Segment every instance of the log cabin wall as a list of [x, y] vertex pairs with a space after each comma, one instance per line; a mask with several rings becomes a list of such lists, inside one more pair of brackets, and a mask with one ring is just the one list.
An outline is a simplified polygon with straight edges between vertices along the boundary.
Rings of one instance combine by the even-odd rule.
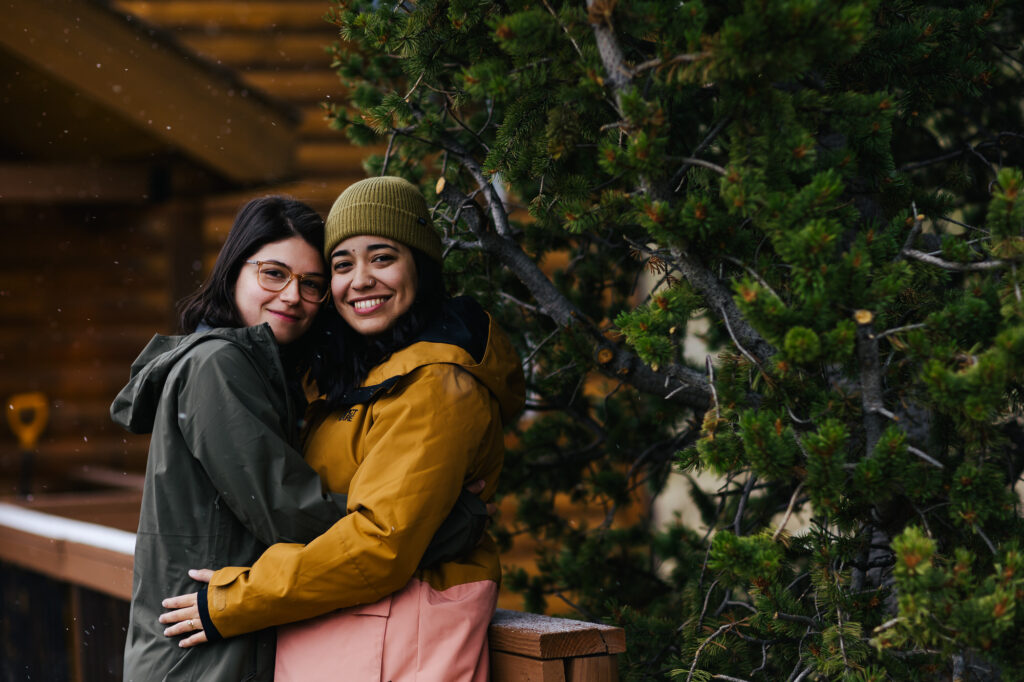
[[[178, 43], [186, 60], [193, 53], [252, 91], [242, 97], [269, 98], [291, 109], [300, 120], [294, 132], [293, 155], [275, 183], [214, 183], [192, 182], [185, 201], [76, 201], [76, 188], [61, 193], [64, 177], [55, 164], [70, 147], [66, 133], [57, 144], [43, 132], [91, 116], [93, 145], [70, 163], [72, 175], [88, 164], [101, 142], [125, 155], [137, 138], [127, 136], [118, 114], [94, 111], [92, 100], [75, 95], [69, 106], [48, 94], [38, 112], [7, 106], [1, 123], [12, 129], [34, 129], [42, 139], [28, 154], [12, 153], [0, 140], [0, 248], [15, 261], [0, 271], [0, 401], [24, 392], [42, 391], [50, 402], [49, 421], [35, 453], [35, 472], [50, 489], [81, 484], [88, 471], [112, 468], [136, 476], [144, 470], [146, 439], [126, 434], [108, 420], [109, 403], [127, 378], [130, 363], [152, 334], [174, 332], [174, 302], [203, 282], [239, 208], [248, 198], [273, 193], [286, 194], [307, 202], [324, 215], [340, 190], [364, 176], [360, 163], [369, 150], [354, 147], [326, 124], [320, 102], [341, 96], [341, 84], [330, 65], [325, 47], [337, 38], [336, 28], [324, 21], [328, 0], [235, 1], [117, 0], [106, 4], [115, 11], [135, 16]], [[0, 495], [15, 492], [23, 458], [16, 439], [5, 423], [0, 428]], [[33, 78], [10, 80], [5, 101], [37, 98], [53, 84]], [[10, 19], [12, 32], [20, 20], [53, 30], [52, 17], [19, 0]], [[25, 181], [19, 164], [25, 156], [43, 160], [42, 171]], [[23, 67], [0, 47], [0, 70], [18, 75]], [[226, 109], [219, 124], [242, 129], [239, 112]], [[146, 167], [138, 175], [119, 178], [146, 189]], [[246, 145], [270, 144], [269, 138], [246, 133]], [[25, 200], [10, 199], [12, 183]], [[185, 96], [165, 85], [166, 96]], [[102, 190], [117, 194], [112, 180]], [[72, 6], [63, 14], [79, 14]], [[96, 23], [108, 19], [97, 12]]]
[[323, 19], [331, 4], [329, 0], [260, 0], [241, 2], [230, 0], [116, 0], [113, 5], [171, 33], [187, 48], [209, 60], [231, 70], [241, 81], [295, 108], [301, 116], [293, 177], [289, 181], [255, 190], [229, 194], [210, 199], [204, 205], [206, 216], [204, 227], [207, 273], [240, 205], [253, 196], [274, 193], [286, 194], [306, 202], [325, 216], [340, 190], [365, 176], [361, 161], [374, 150], [352, 146], [342, 133], [328, 128], [321, 103], [344, 98], [342, 86], [330, 63], [326, 48], [337, 39], [337, 29]]
[[[47, 425], [34, 454], [34, 493], [58, 491], [65, 486], [79, 487], [90, 479], [89, 469], [140, 473], [144, 468], [148, 438], [126, 433], [110, 421], [108, 410], [112, 399], [127, 380], [130, 362], [154, 333], [174, 331], [173, 304], [181, 286], [170, 265], [191, 255], [181, 251], [198, 240], [198, 207], [178, 202], [158, 207], [115, 207], [0, 204], [0, 225], [5, 264], [0, 270], [0, 396], [5, 398], [25, 392], [43, 392], [49, 405]], [[9, 489], [22, 475], [22, 454], [11, 436], [4, 438], [0, 469]], [[191, 230], [196, 234], [192, 240], [182, 238]], [[192, 261], [201, 256], [196, 248]]]
[[[130, 363], [153, 334], [175, 332], [175, 302], [194, 289], [204, 272], [207, 201], [216, 208], [219, 197], [293, 177], [298, 120], [292, 108], [250, 88], [224, 67], [197, 57], [170, 35], [99, 0], [8, 0], [0, 30], [0, 243], [4, 261], [0, 277], [0, 399], [13, 423], [0, 425], [0, 497], [29, 492], [38, 494], [135, 480], [144, 469], [148, 437], [127, 434], [111, 423], [107, 409], [128, 378]], [[16, 434], [31, 410], [6, 409], [12, 396], [41, 391], [48, 421], [40, 439], [31, 448], [34, 479], [23, 482], [26, 458]]]

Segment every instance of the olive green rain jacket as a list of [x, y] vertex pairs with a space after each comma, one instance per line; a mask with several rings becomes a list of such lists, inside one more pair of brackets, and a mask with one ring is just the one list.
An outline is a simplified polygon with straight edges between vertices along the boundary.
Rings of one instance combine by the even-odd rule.
[[278, 348], [268, 325], [247, 328], [213, 329], [184, 336], [155, 336], [131, 367], [131, 380], [110, 406], [113, 420], [133, 433], [152, 433], [135, 554], [130, 622], [125, 651], [124, 681], [143, 682], [166, 680], [240, 681], [273, 679], [274, 630], [259, 631], [222, 642], [182, 650], [177, 638], [166, 638], [157, 619], [164, 610], [159, 603], [166, 597], [195, 591], [201, 586], [186, 575], [189, 568], [216, 568], [251, 563], [267, 546], [279, 541], [304, 543], [310, 541], [343, 516], [346, 496], [323, 494], [321, 480], [293, 447], [301, 407], [290, 400]]

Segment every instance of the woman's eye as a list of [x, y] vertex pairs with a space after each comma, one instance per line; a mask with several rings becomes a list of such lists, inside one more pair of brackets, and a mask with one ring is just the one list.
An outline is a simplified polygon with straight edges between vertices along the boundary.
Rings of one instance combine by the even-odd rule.
[[336, 261], [333, 265], [333, 270], [338, 271], [344, 270], [350, 266], [350, 262], [344, 261]]
[[269, 279], [274, 280], [282, 280], [286, 279], [290, 276], [281, 270], [268, 268], [263, 270], [263, 276]]

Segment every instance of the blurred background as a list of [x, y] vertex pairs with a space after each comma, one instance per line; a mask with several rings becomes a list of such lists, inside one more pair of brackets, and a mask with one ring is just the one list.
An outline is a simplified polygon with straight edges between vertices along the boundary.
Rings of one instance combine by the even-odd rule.
[[359, 160], [371, 150], [355, 148], [327, 125], [320, 104], [343, 94], [325, 49], [337, 33], [323, 18], [330, 4], [324, 0], [106, 2], [89, 0], [3, 0], [0, 27], [0, 321], [0, 397], [6, 413], [0, 437], [0, 680], [119, 680], [130, 589], [131, 553], [149, 437], [128, 435], [109, 420], [109, 403], [127, 380], [132, 360], [154, 334], [176, 331], [175, 303], [201, 283], [224, 239], [237, 209], [252, 196], [274, 193], [290, 194], [324, 213], [344, 186], [365, 176]]
[[148, 438], [128, 435], [109, 421], [108, 404], [127, 380], [129, 364], [153, 334], [175, 331], [174, 303], [203, 280], [239, 206], [253, 195], [287, 193], [325, 212], [341, 188], [364, 175], [359, 161], [368, 150], [354, 148], [326, 124], [320, 102], [342, 95], [324, 47], [335, 39], [335, 28], [323, 19], [329, 3], [314, 1], [93, 2], [88, 0], [4, 2], [5, 19], [0, 30], [0, 71], [3, 75], [0, 135], [0, 321], [0, 395], [9, 413], [0, 438], [0, 492], [5, 495], [48, 493], [136, 483], [144, 467]]

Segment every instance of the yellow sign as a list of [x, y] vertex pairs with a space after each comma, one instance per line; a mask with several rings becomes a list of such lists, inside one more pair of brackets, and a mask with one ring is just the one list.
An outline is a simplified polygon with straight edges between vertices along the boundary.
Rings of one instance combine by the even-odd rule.
[[34, 449], [48, 421], [48, 402], [44, 393], [38, 392], [16, 394], [8, 400], [8, 419], [11, 429], [18, 439], [21, 449], [26, 451]]

